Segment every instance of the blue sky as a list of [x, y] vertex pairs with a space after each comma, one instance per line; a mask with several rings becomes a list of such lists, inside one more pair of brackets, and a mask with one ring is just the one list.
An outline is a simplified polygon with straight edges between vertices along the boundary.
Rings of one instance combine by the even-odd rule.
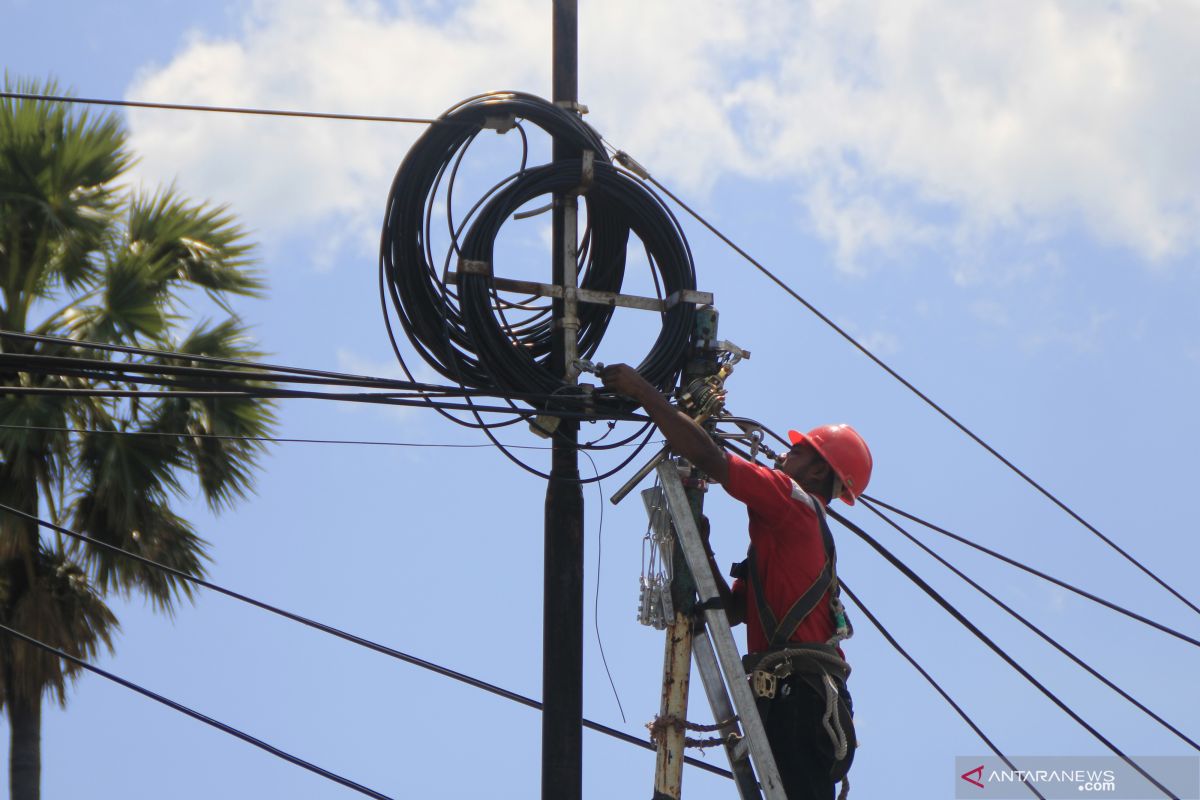
[[[1199, 11], [1185, 3], [992, 2], [632, 3], [581, 4], [581, 94], [590, 122], [909, 379], [1194, 601], [1197, 526], [1187, 500], [1200, 433], [1198, 225], [1200, 219], [1199, 80], [1187, 64], [1200, 38]], [[253, 498], [218, 518], [190, 505], [213, 550], [212, 580], [534, 697], [540, 697], [542, 484], [490, 449], [380, 448], [298, 444], [273, 447]], [[0, 61], [10, 76], [55, 77], [81, 96], [433, 117], [463, 97], [499, 87], [549, 94], [549, 3], [475, 2], [38, 3], [3, 0]], [[530, 797], [538, 793], [539, 719], [537, 713], [204, 593], [168, 620], [136, 600], [115, 601], [124, 631], [104, 667], [394, 797]], [[846, 420], [865, 434], [876, 456], [871, 493], [1194, 636], [1200, 622], [703, 231], [685, 221], [702, 288], [716, 293], [722, 335], [753, 352], [729, 381], [731, 408], [780, 429]], [[419, 128], [143, 111], [126, 114], [140, 160], [135, 180], [228, 204], [254, 232], [271, 296], [240, 306], [275, 362], [395, 375], [376, 296], [376, 245], [388, 184]], [[44, 722], [44, 796], [336, 798], [351, 793], [95, 677], [84, 677]], [[1104, 750], [852, 536], [839, 531], [841, 574], [1009, 755], [1099, 754]], [[956, 756], [985, 753], [984, 746], [859, 614], [849, 654], [861, 743], [852, 777], [856, 796], [950, 797]], [[1193, 736], [1200, 713], [1194, 649], [950, 543], [917, 534], [1124, 688]], [[591, 630], [601, 496], [589, 486], [585, 715], [636, 734], [657, 709], [663, 637], [634, 623], [644, 517], [634, 502], [604, 506], [599, 628], [629, 722], [621, 723]], [[1190, 750], [1030, 635], [867, 514], [851, 512], [1089, 721], [1133, 755], [1187, 755]], [[283, 408], [280, 435], [482, 445], [486, 440], [431, 414], [293, 401]], [[654, 759], [638, 749], [585, 732], [585, 797], [645, 796]], [[707, 499], [719, 560], [736, 561], [745, 547], [743, 510], [716, 489]], [[646, 321], [618, 318], [601, 348], [603, 360], [636, 360], [645, 352]], [[536, 273], [545, 219], [514, 229], [512, 271]], [[729, 782], [689, 769], [684, 784], [688, 800], [732, 797]], [[698, 688], [692, 718], [709, 718]], [[508, 442], [541, 443], [517, 430]]]

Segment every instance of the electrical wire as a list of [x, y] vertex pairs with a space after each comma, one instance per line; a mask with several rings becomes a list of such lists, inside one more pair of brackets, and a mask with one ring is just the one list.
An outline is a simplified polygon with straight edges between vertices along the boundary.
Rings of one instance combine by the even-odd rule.
[[1121, 606], [1012, 558], [914, 515], [871, 495], [863, 494], [862, 498], [951, 539], [1071, 592], [1075, 594], [1194, 646], [1200, 647], [1200, 640]]
[[[944, 528], [871, 495], [863, 494], [862, 498], [951, 539], [1078, 595], [1086, 599], [1194, 646], [1200, 647], [1200, 640], [1071, 584]], [[754, 420], [739, 417], [725, 416], [719, 421], [734, 423], [740, 422], [756, 426], [786, 446], [791, 444], [771, 429]], [[725, 439], [718, 443], [724, 448], [733, 450], [748, 460], [752, 460], [747, 452], [737, 448]]]
[[[1019, 772], [1014, 764], [982, 730], [965, 711], [916, 659], [897, 641], [839, 575], [839, 584], [841, 588], [885, 639], [938, 693], [996, 756], [1000, 758], [1012, 772]], [[1032, 793], [1041, 800], [1046, 799], [1029, 780], [1027, 776], [1022, 775], [1022, 780]]]
[[[358, 393], [308, 392], [278, 389], [256, 388], [240, 390], [204, 390], [184, 389], [160, 391], [0, 385], [0, 395], [27, 396], [99, 397], [153, 399], [178, 398], [213, 399], [227, 398], [292, 399], [314, 399], [408, 407], [428, 407], [431, 403], [420, 395], [405, 396], [389, 393]], [[516, 408], [439, 401], [432, 404], [448, 410], [475, 410], [483, 413], [510, 414], [526, 419], [540, 412]], [[548, 410], [539, 413], [545, 416], [579, 420], [595, 420], [595, 414], [580, 411]], [[634, 421], [644, 421], [646, 416], [611, 412], [616, 418]]]
[[897, 381], [913, 393], [927, 405], [1021, 478], [1029, 485], [1159, 585], [1199, 615], [1200, 608], [1083, 517], [931, 398], [781, 279], [650, 174], [627, 154], [615, 148], [614, 158], [631, 173], [649, 182], [765, 276]]
[[604, 492], [599, 479], [599, 471], [591, 454], [584, 450], [583, 454], [587, 457], [597, 478], [595, 482], [600, 499], [599, 508], [599, 519], [597, 533], [596, 570], [593, 609], [593, 619], [595, 635], [603, 666], [623, 723], [627, 722], [618, 691], [608, 664], [600, 632], [598, 608], [599, 607], [602, 558], [602, 541], [604, 525]]
[[[277, 437], [147, 430], [108, 430], [87, 428], [22, 425], [0, 423], [0, 430], [28, 430], [46, 432], [123, 436], [148, 436], [240, 441], [251, 441], [281, 444], [299, 443], [304, 444], [328, 444], [420, 448], [469, 449], [489, 449], [494, 446], [489, 443], [408, 442], [373, 440], [357, 440], [287, 437]], [[551, 446], [505, 444], [510, 449], [550, 451]]]
[[[1013, 772], [1017, 772], [1015, 765], [982, 730], [966, 712], [915, 658], [899, 643], [844, 581], [839, 578], [841, 588], [885, 639], [941, 696], [995, 755], [1001, 759]], [[1023, 782], [1036, 797], [1046, 799], [1026, 777], [1022, 776]]]
[[[537, 710], [544, 709], [541, 702], [404, 652], [248, 596], [186, 572], [87, 535], [42, 519], [25, 511], [0, 503], [0, 510], [32, 522], [41, 527], [96, 546], [154, 568], [179, 579], [351, 643], [452, 679]], [[657, 749], [652, 743], [585, 718], [581, 722], [586, 728], [652, 751]], [[686, 763], [717, 775], [732, 778], [732, 772], [687, 756]]]
[[1171, 792], [1141, 766], [1072, 709], [1053, 692], [1038, 680], [923, 579], [863, 529], [833, 509], [827, 509], [827, 513], [870, 546], [939, 605], [983, 643], [1077, 723], [1122, 760], [1168, 797], [1172, 797]]
[[204, 714], [106, 670], [12, 628], [0, 621], [0, 630], [8, 635], [56, 656], [61, 659], [133, 691], [181, 713], [237, 738], [281, 759], [376, 800], [393, 800], [388, 796], [283, 750], [241, 730]]
[[[352, 386], [440, 394], [498, 396], [492, 392], [406, 380], [360, 375], [233, 359], [60, 337], [0, 330], [0, 338], [62, 346], [67, 348], [105, 351], [146, 358], [182, 360], [230, 368], [222, 370], [168, 364], [155, 361], [121, 361], [58, 356], [42, 353], [0, 353], [0, 363], [11, 364], [20, 371], [56, 372], [63, 368], [131, 373], [150, 373], [202, 378], [232, 378], [238, 380], [255, 380]], [[514, 393], [516, 399], [544, 399], [544, 395]]]
[[1200, 745], [1162, 717], [1150, 709], [1026, 618], [914, 536], [908, 531], [880, 511], [870, 502], [860, 497], [859, 501], [870, 511], [973, 588], [982, 594], [1040, 638], [1105, 685], [1194, 749], [1200, 752]]
[[414, 117], [384, 116], [341, 113], [220, 106], [90, 98], [81, 98], [68, 96], [2, 91], [0, 98], [20, 100], [149, 109], [222, 113], [229, 114], [356, 121], [419, 124], [428, 125], [445, 124], [442, 120]]

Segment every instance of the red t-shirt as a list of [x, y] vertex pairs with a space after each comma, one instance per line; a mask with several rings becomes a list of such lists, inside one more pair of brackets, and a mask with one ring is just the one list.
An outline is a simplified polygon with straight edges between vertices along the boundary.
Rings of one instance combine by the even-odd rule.
[[[784, 616], [794, 603], [815, 581], [824, 566], [825, 550], [816, 509], [822, 500], [806, 493], [786, 474], [747, 461], [733, 454], [728, 454], [728, 479], [723, 486], [730, 495], [748, 506], [749, 536], [755, 550], [758, 572], [762, 580], [765, 598], [778, 620]], [[828, 590], [814, 610], [800, 624], [789, 641], [816, 643], [827, 642], [834, 634], [834, 623], [829, 608]], [[746, 604], [747, 646], [750, 652], [762, 652], [769, 646], [757, 612], [755, 597], [747, 582], [739, 579], [732, 588], [736, 598]]]

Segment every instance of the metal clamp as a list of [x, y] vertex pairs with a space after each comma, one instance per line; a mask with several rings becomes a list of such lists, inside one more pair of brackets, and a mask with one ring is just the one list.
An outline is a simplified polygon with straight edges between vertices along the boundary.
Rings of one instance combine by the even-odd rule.
[[560, 100], [554, 102], [554, 105], [577, 114], [582, 115], [587, 114], [589, 110], [587, 106], [576, 101], [568, 100]]
[[613, 157], [624, 168], [643, 180], [650, 180], [650, 175], [648, 170], [624, 151], [617, 151]]
[[581, 358], [576, 358], [573, 363], [576, 369], [582, 372], [597, 374], [606, 367], [602, 362], [593, 362], [589, 360]]
[[572, 191], [576, 195], [582, 195], [587, 193], [592, 186], [595, 175], [595, 153], [591, 150], [585, 150], [582, 152], [581, 165], [581, 179], [579, 185]]

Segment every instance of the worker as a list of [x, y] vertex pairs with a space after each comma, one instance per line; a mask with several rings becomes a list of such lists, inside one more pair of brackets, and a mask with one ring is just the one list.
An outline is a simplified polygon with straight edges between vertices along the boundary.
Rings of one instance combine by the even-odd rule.
[[867, 486], [873, 461], [863, 438], [849, 425], [825, 425], [805, 434], [790, 430], [791, 447], [773, 470], [722, 451], [703, 427], [675, 406], [632, 367], [618, 363], [598, 371], [606, 389], [630, 397], [644, 409], [663, 434], [671, 448], [748, 507], [750, 548], [746, 560], [732, 570], [737, 580], [730, 588], [717, 568], [710, 545], [705, 544], [731, 625], [746, 621], [748, 654], [744, 661], [788, 800], [833, 800], [836, 784], [841, 780], [843, 797], [849, 784], [845, 780], [855, 749], [851, 699], [845, 684], [850, 671], [838, 643], [851, 633], [839, 598], [833, 542], [824, 511], [835, 496], [851, 504]]

